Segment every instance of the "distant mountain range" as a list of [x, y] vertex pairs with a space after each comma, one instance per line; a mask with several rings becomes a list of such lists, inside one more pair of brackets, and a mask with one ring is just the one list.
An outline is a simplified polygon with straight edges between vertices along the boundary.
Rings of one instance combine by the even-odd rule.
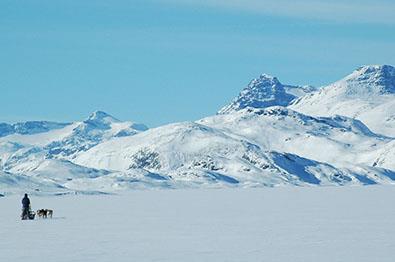
[[110, 193], [122, 190], [146, 188], [235, 187], [251, 187], [293, 185], [303, 186], [391, 184], [395, 183], [395, 68], [388, 65], [372, 65], [359, 68], [341, 80], [321, 88], [287, 85], [281, 83], [277, 78], [264, 74], [251, 81], [232, 102], [219, 110], [217, 114], [197, 121], [171, 124], [151, 129], [142, 124], [121, 121], [104, 112], [95, 111], [85, 121], [70, 123], [58, 123], [42, 121], [35, 121], [13, 124], [0, 123], [0, 195], [26, 192], [41, 194], [96, 193]]

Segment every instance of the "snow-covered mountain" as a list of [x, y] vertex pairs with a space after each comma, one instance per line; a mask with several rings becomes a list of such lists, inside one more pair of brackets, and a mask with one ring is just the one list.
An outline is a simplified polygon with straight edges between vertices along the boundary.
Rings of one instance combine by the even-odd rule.
[[358, 119], [367, 125], [371, 130], [384, 135], [395, 137], [395, 68], [388, 65], [373, 65], [369, 66], [364, 66], [359, 68], [349, 75], [344, 78], [317, 91], [306, 95], [295, 101], [290, 107], [295, 110], [306, 114], [318, 116], [343, 115]]
[[[264, 109], [247, 108], [230, 114], [216, 115], [199, 121], [174, 124], [152, 129], [134, 136], [108, 141], [80, 154], [75, 160], [77, 164], [93, 168], [125, 172], [137, 169], [142, 169], [158, 175], [158, 179], [168, 181], [172, 183], [188, 185], [220, 183], [226, 185], [257, 186], [262, 185], [271, 186], [289, 184], [297, 185], [316, 184], [363, 184], [392, 182], [395, 177], [394, 172], [373, 164], [375, 158], [361, 157], [374, 149], [384, 146], [392, 140], [374, 133], [359, 121], [345, 117], [317, 118], [304, 115], [283, 107], [271, 107]], [[358, 153], [363, 154], [359, 158]]]
[[249, 187], [291, 185], [340, 185], [395, 184], [395, 104], [394, 68], [390, 66], [364, 66], [343, 79], [320, 89], [308, 86], [302, 87], [281, 84], [277, 78], [264, 74], [250, 83], [231, 103], [220, 110], [217, 114], [192, 122], [177, 123], [149, 129], [144, 125], [121, 121], [101, 111], [96, 111], [83, 121], [71, 123], [33, 122], [0, 125], [0, 195], [26, 190], [42, 194], [62, 194], [72, 192], [86, 193], [109, 192], [139, 188], [228, 187]]
[[14, 124], [0, 123], [0, 137], [1, 137], [13, 134], [29, 135], [34, 134], [46, 132], [56, 129], [60, 129], [70, 124], [68, 123], [60, 123], [44, 121], [28, 121], [26, 122], [22, 122]]
[[145, 125], [129, 122], [122, 122], [102, 111], [96, 111], [89, 116], [85, 121], [81, 122], [75, 123], [70, 133], [61, 140], [54, 141], [45, 147], [48, 151], [48, 155], [51, 157], [64, 157], [68, 159], [72, 158], [81, 151], [85, 151], [94, 146], [104, 141], [117, 137], [130, 136], [142, 131], [148, 130]]
[[389, 138], [376, 134], [371, 131], [361, 122], [357, 120], [342, 116], [328, 117], [314, 117], [302, 114], [287, 108], [278, 106], [260, 109], [249, 108], [230, 114], [212, 116], [199, 121], [199, 123], [230, 133], [237, 135], [252, 142], [259, 145], [267, 150], [273, 150], [281, 152], [287, 152], [318, 161], [336, 164], [336, 166], [348, 166], [358, 164], [365, 164], [371, 166], [374, 161], [359, 157], [363, 154], [384, 146], [392, 140]]
[[[66, 191], [69, 189], [62, 189], [62, 184], [77, 179], [88, 178], [90, 179], [110, 173], [105, 170], [97, 170], [79, 166], [71, 162], [75, 155], [105, 141], [120, 137], [131, 136], [143, 131], [147, 130], [146, 125], [138, 124], [129, 121], [123, 122], [101, 111], [95, 111], [85, 121], [66, 124], [51, 123], [50, 125], [46, 122], [25, 122], [28, 123], [39, 123], [34, 125], [22, 123], [17, 124], [25, 127], [24, 135], [20, 132], [13, 132], [0, 138], [0, 170], [2, 170], [3, 180], [9, 181], [4, 178], [6, 174], [13, 174], [21, 177], [20, 181], [24, 185], [31, 180], [32, 184], [31, 188], [35, 187], [37, 181], [46, 180], [45, 186], [40, 187], [45, 191]], [[35, 188], [35, 191], [40, 191], [40, 188]], [[38, 127], [46, 126], [40, 129]]]
[[284, 85], [275, 77], [263, 73], [259, 78], [253, 79], [230, 104], [219, 110], [218, 114], [224, 114], [234, 112], [248, 107], [257, 108], [263, 108], [273, 106], [287, 106], [294, 100], [299, 97], [316, 90], [313, 86], [306, 86], [302, 87], [298, 86]]

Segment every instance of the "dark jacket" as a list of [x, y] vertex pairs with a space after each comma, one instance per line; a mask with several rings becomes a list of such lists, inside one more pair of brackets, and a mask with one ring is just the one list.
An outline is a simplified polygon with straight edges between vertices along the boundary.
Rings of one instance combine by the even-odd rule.
[[30, 201], [28, 197], [26, 195], [22, 200], [22, 204], [23, 208], [29, 208], [30, 204]]

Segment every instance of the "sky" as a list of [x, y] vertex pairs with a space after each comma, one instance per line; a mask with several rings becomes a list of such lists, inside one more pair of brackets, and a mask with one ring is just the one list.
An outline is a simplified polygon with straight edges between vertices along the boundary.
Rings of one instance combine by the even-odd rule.
[[35, 120], [76, 121], [85, 119], [93, 111], [102, 110], [119, 119], [144, 123], [152, 127], [174, 122], [194, 120], [213, 114], [235, 97], [252, 79], [264, 73], [276, 76], [284, 84], [324, 86], [341, 78], [360, 66], [370, 64], [395, 64], [395, 2], [391, 0], [366, 1], [272, 0], [110, 0], [28, 0], [24, 1], [1, 0], [0, 8], [0, 122]]

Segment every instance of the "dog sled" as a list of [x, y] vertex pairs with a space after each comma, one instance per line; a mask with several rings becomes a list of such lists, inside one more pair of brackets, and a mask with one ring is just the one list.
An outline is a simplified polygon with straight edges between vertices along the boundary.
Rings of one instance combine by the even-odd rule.
[[34, 220], [35, 218], [36, 213], [33, 211], [31, 211], [30, 209], [26, 211], [24, 210], [22, 210], [22, 212], [21, 219], [24, 220]]

